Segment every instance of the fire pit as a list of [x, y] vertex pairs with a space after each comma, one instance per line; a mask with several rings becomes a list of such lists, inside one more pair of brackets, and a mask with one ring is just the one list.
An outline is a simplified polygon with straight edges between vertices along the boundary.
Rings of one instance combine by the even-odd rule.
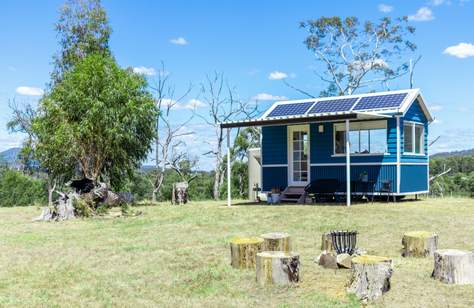
[[333, 246], [337, 253], [338, 254], [346, 253], [350, 255], [351, 255], [355, 252], [356, 246], [356, 241], [357, 231], [333, 231], [331, 232], [332, 242]]

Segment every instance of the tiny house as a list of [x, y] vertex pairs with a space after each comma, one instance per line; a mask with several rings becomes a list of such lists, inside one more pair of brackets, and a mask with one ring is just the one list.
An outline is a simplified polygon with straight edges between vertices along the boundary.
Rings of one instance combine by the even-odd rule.
[[[345, 96], [275, 102], [260, 118], [222, 123], [221, 128], [252, 126], [261, 126], [260, 183], [263, 192], [269, 192], [276, 189], [283, 191], [305, 187], [312, 182], [318, 180], [338, 180], [344, 189], [334, 192], [351, 196], [388, 193], [398, 197], [409, 195], [427, 193], [429, 188], [428, 129], [433, 119], [429, 112], [419, 89], [360, 94]], [[363, 189], [356, 185], [360, 181], [371, 183], [372, 189]]]

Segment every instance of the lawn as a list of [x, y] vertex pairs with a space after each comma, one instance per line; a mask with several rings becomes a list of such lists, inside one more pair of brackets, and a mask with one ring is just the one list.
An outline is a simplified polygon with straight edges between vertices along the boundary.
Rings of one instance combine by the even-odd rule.
[[[359, 232], [358, 245], [373, 254], [388, 256], [394, 259], [394, 274], [392, 278], [392, 289], [380, 300], [372, 304], [377, 307], [474, 307], [474, 286], [455, 286], [445, 285], [430, 278], [433, 259], [404, 259], [400, 257], [401, 239], [404, 232], [412, 230], [426, 230], [438, 232], [440, 239], [440, 248], [457, 248], [474, 250], [474, 199], [431, 199], [422, 201], [355, 205], [349, 208], [341, 206], [238, 206], [226, 209], [223, 202], [198, 202], [179, 207], [163, 204], [138, 208], [144, 214], [136, 217], [103, 218], [53, 223], [33, 223], [30, 219], [40, 213], [37, 207], [15, 208], [0, 208], [0, 306], [86, 306], [237, 307], [250, 306], [273, 307], [307, 306], [318, 307], [358, 307], [358, 301], [346, 295], [345, 286], [350, 272], [346, 270], [325, 270], [312, 261], [320, 252], [321, 233], [333, 229], [355, 229]], [[295, 250], [301, 254], [301, 283], [294, 287], [261, 288], [256, 285], [254, 270], [236, 270], [230, 267], [228, 240], [235, 235], [257, 235], [270, 231], [285, 231], [292, 235]]]

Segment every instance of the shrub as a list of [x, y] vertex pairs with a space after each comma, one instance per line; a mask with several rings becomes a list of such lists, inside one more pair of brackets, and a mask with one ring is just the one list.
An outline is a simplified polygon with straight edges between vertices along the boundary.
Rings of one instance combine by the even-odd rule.
[[12, 170], [4, 170], [0, 172], [0, 207], [26, 206], [41, 203], [43, 204], [47, 202], [47, 194], [46, 181], [27, 176], [18, 171]]

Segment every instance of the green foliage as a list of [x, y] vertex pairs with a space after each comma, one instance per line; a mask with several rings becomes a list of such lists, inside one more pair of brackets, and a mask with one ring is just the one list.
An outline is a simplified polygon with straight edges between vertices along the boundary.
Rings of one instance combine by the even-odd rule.
[[450, 157], [435, 157], [430, 160], [430, 175], [433, 176], [437, 175], [450, 168], [452, 170], [447, 174], [436, 178], [430, 186], [431, 193], [435, 195], [445, 195], [450, 194], [474, 196], [474, 156], [452, 156]]
[[410, 68], [409, 62], [411, 54], [418, 48], [410, 39], [415, 30], [413, 26], [409, 25], [407, 17], [393, 19], [385, 17], [376, 22], [368, 21], [361, 23], [357, 17], [342, 18], [337, 16], [329, 17], [324, 17], [301, 22], [300, 26], [308, 33], [304, 43], [308, 49], [315, 55], [317, 62], [320, 66], [315, 70], [322, 81], [329, 85], [320, 95], [344, 95], [351, 94], [359, 88], [372, 84], [382, 84], [399, 77], [409, 72]]
[[60, 50], [54, 58], [54, 69], [52, 75], [52, 85], [62, 80], [63, 74], [72, 69], [76, 64], [89, 55], [96, 54], [110, 55], [109, 46], [109, 38], [112, 31], [105, 11], [101, 4], [101, 0], [68, 0], [65, 5], [61, 8], [59, 20], [55, 25], [60, 45]]
[[18, 171], [5, 169], [0, 171], [0, 207], [27, 206], [42, 203], [46, 203], [47, 190], [45, 181], [24, 175]]
[[147, 82], [140, 76], [128, 70], [121, 69], [112, 57], [95, 54], [87, 57], [76, 65], [72, 70], [64, 74], [63, 80], [55, 85], [51, 92], [40, 101], [38, 115], [33, 122], [33, 129], [38, 139], [36, 149], [42, 166], [54, 174], [72, 174], [78, 164], [83, 176], [95, 180], [101, 179], [110, 182], [115, 189], [119, 189], [127, 178], [131, 178], [143, 159], [145, 159], [151, 148], [151, 144], [155, 136], [155, 122], [157, 115], [157, 110], [151, 95], [147, 90]]

